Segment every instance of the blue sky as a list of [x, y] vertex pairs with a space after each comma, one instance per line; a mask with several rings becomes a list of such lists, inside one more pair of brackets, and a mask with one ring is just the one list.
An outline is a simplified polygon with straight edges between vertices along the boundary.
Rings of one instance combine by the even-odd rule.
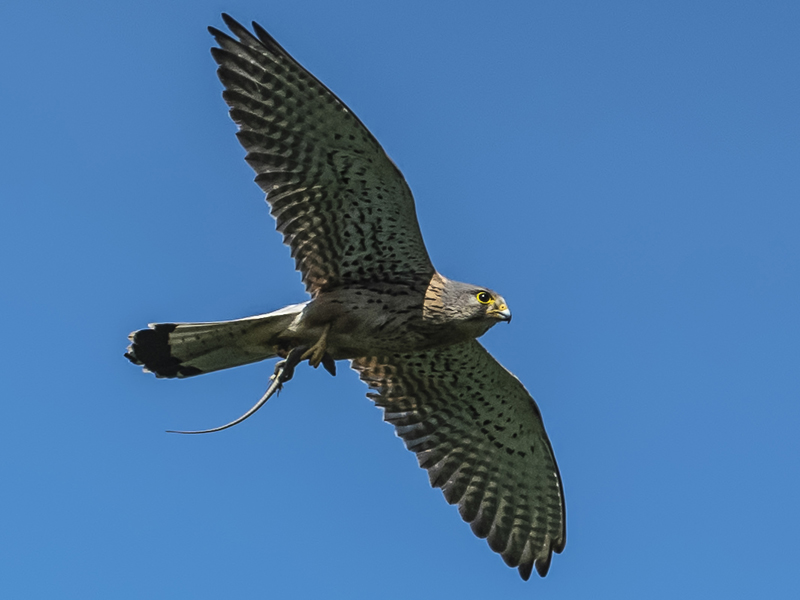
[[[3, 75], [0, 79], [0, 306], [3, 312], [0, 461], [0, 593], [9, 598], [483, 598], [796, 598], [800, 529], [800, 310], [800, 5], [794, 2], [206, 2], [11, 2], [1, 4]], [[262, 393], [273, 365], [261, 364], [183, 381], [156, 381], [123, 359], [127, 333], [155, 321], [219, 320], [246, 316], [305, 299], [227, 116], [205, 26], [220, 26], [222, 10], [243, 22], [257, 20], [357, 113], [404, 172], [415, 195], [423, 233], [437, 269], [450, 277], [491, 286], [508, 299], [515, 320], [482, 338], [489, 349], [526, 384], [539, 403], [565, 482], [568, 522], [566, 551], [554, 558], [548, 578], [524, 582], [460, 521], [365, 396], [365, 388], [346, 367], [335, 379], [307, 367], [254, 418], [222, 434], [182, 437], [163, 431], [217, 426], [244, 412]]]

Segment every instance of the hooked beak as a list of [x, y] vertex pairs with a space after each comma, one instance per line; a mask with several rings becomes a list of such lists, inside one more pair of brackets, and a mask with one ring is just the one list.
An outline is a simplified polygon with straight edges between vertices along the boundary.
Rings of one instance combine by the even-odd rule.
[[501, 304], [498, 308], [487, 312], [488, 314], [502, 321], [509, 322], [510, 324], [512, 317], [511, 312], [505, 304]]

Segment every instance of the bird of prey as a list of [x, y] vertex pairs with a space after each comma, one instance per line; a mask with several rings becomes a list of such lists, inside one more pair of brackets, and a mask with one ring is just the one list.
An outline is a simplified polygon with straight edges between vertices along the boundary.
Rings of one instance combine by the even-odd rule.
[[372, 391], [368, 394], [429, 474], [431, 485], [442, 489], [446, 502], [458, 505], [461, 516], [481, 538], [527, 581], [534, 566], [541, 577], [547, 574], [553, 552], [560, 553], [565, 547], [565, 505], [561, 477], [537, 405], [518, 379], [497, 362], [476, 339], [498, 322], [509, 322], [512, 315], [503, 297], [489, 288], [450, 280], [435, 270], [425, 248], [417, 220], [413, 198], [402, 174], [363, 124], [344, 103], [295, 60], [256, 22], [252, 32], [227, 15], [222, 16], [233, 37], [215, 28], [208, 28], [219, 46], [211, 49], [237, 135], [292, 256], [311, 300], [266, 314], [231, 321], [204, 323], [159, 323], [133, 333], [126, 357], [158, 377], [188, 377], [280, 356], [267, 392], [248, 413], [225, 426], [193, 433], [223, 430], [247, 418], [291, 378], [296, 366], [306, 360], [335, 374], [335, 361], [347, 359]]

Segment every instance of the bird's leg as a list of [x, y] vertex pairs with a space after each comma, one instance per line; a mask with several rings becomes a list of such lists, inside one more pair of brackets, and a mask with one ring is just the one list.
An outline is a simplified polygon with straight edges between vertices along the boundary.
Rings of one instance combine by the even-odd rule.
[[[329, 364], [332, 360], [329, 355], [327, 355], [327, 337], [332, 324], [328, 323], [323, 329], [322, 333], [316, 343], [304, 352], [300, 360], [308, 359], [311, 366], [317, 368], [322, 363], [326, 356], [329, 356], [324, 367], [330, 372]], [[335, 372], [331, 373], [335, 375]]]
[[[292, 349], [289, 353], [286, 359], [281, 361], [276, 364], [274, 373], [270, 378], [271, 382], [267, 390], [258, 402], [248, 411], [240, 417], [233, 421], [223, 426], [205, 430], [188, 431], [168, 430], [169, 433], [190, 434], [200, 434], [216, 432], [232, 427], [242, 422], [251, 416], [261, 408], [269, 399], [273, 395], [281, 390], [284, 383], [288, 381], [292, 378], [295, 368], [304, 358], [304, 354], [307, 350], [306, 345]], [[329, 355], [326, 355], [330, 359]]]
[[282, 388], [282, 384], [292, 379], [296, 367], [304, 359], [308, 349], [308, 346], [299, 346], [292, 349], [288, 354], [285, 360], [280, 361], [276, 364], [274, 373], [269, 379], [277, 383], [277, 392]]

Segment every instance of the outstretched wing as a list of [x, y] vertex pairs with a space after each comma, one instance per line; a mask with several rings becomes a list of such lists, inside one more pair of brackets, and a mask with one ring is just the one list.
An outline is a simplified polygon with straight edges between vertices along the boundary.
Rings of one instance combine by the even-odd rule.
[[298, 63], [261, 27], [253, 22], [255, 36], [228, 15], [222, 17], [237, 40], [214, 28], [208, 28], [220, 46], [212, 49], [232, 119], [240, 126], [237, 136], [247, 152], [246, 160], [257, 173], [256, 182], [265, 191], [279, 230], [290, 248], [307, 289], [314, 297], [319, 291], [358, 282], [395, 281], [408, 278], [428, 280], [434, 271], [419, 230], [413, 198], [403, 176], [363, 124], [344, 103]]
[[508, 566], [517, 567], [523, 579], [528, 580], [534, 564], [541, 577], [547, 573], [553, 551], [560, 554], [566, 542], [564, 494], [556, 461], [537, 406], [518, 379], [503, 367], [476, 341], [472, 341], [438, 350], [356, 359], [352, 364], [366, 383], [377, 392], [368, 394], [384, 412], [384, 420], [393, 424], [408, 448], [416, 453], [420, 466], [428, 470], [432, 486], [441, 488], [448, 503], [459, 505], [460, 514], [478, 537], [486, 538], [491, 548], [501, 554]]

